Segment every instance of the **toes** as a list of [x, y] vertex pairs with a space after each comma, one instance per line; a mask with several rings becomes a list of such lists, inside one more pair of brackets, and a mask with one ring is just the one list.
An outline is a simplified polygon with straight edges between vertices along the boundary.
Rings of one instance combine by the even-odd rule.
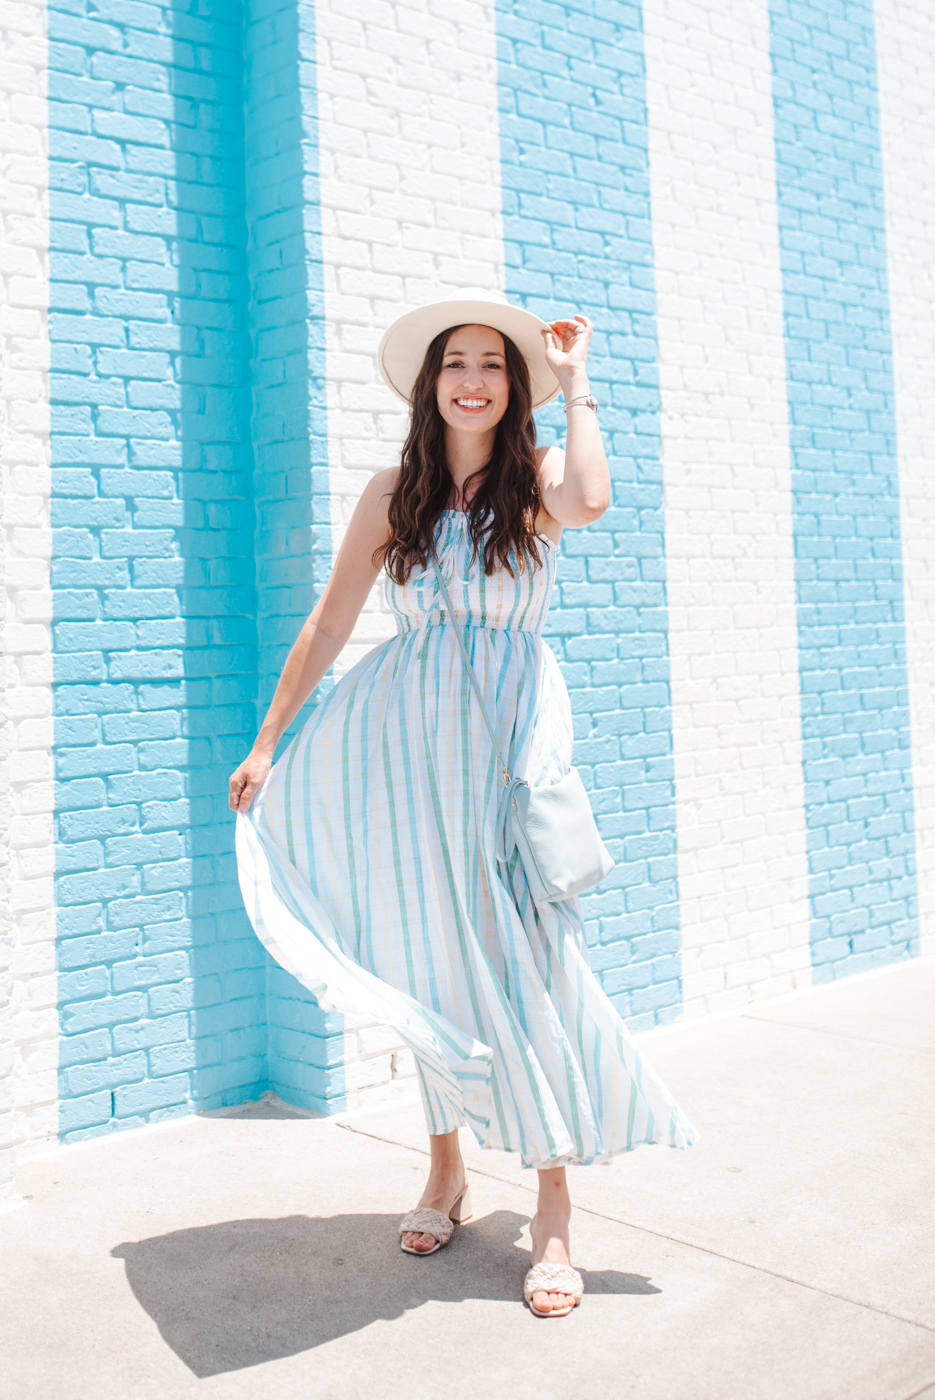
[[436, 1238], [430, 1235], [419, 1232], [407, 1231], [400, 1237], [403, 1244], [408, 1248], [421, 1253], [432, 1252], [437, 1242]]
[[535, 1292], [532, 1299], [533, 1306], [541, 1313], [562, 1312], [572, 1308], [575, 1300], [571, 1295], [553, 1292]]

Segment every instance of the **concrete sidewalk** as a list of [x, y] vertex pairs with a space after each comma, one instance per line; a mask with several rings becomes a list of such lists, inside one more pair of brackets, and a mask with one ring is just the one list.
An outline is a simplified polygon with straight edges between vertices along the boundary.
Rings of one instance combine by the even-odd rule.
[[520, 1395], [692, 1400], [935, 1400], [935, 1120], [935, 960], [925, 960], [756, 1009], [742, 1016], [644, 1036], [648, 1054], [704, 1137], [689, 1154], [645, 1147], [609, 1167], [572, 1170], [574, 1256], [587, 1285], [584, 1305], [566, 1320], [536, 1320], [520, 1303], [535, 1179], [502, 1154], [483, 1154], [463, 1135], [474, 1186], [475, 1217], [440, 1254], [424, 1261], [398, 1253], [397, 1220], [418, 1198], [427, 1161], [418, 1105], [341, 1121], [298, 1117], [269, 1102], [57, 1152], [20, 1168], [27, 1206], [0, 1216], [0, 1395], [22, 1400], [128, 1400], [184, 1396], [292, 1400], [382, 1400], [386, 1397], [504, 1400]]

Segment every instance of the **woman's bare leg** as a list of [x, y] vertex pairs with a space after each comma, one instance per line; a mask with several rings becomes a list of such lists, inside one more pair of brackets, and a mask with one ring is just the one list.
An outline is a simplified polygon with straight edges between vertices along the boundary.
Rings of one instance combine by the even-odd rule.
[[[529, 1225], [533, 1248], [533, 1265], [543, 1262], [570, 1265], [569, 1248], [569, 1234], [571, 1207], [565, 1167], [538, 1171], [539, 1188], [536, 1213]], [[531, 1300], [539, 1312], [564, 1311], [574, 1306], [574, 1300], [570, 1295], [549, 1291], [537, 1291]]]
[[[467, 1177], [460, 1150], [458, 1133], [457, 1129], [445, 1134], [429, 1136], [431, 1161], [429, 1176], [425, 1188], [418, 1204], [435, 1209], [446, 1215], [466, 1184]], [[409, 1231], [401, 1237], [405, 1244], [419, 1252], [427, 1252], [434, 1248], [438, 1240], [432, 1235]]]

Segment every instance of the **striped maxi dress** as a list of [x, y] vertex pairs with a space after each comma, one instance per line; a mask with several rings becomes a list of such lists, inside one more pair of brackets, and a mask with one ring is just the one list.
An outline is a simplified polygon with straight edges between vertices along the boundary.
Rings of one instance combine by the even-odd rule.
[[515, 855], [508, 869], [496, 864], [495, 835], [501, 780], [495, 755], [452, 628], [461, 628], [508, 767], [534, 785], [557, 782], [573, 759], [570, 701], [556, 661], [541, 635], [554, 583], [557, 549], [543, 537], [544, 564], [485, 575], [472, 550], [466, 515], [449, 510], [439, 524], [438, 555], [455, 616], [444, 616], [433, 574], [416, 569], [403, 587], [387, 579], [386, 593], [398, 626], [396, 637], [372, 650], [334, 687], [278, 761], [247, 815], [238, 817], [238, 866], [245, 905], [257, 934], [271, 955], [328, 1009], [385, 1022], [413, 1050], [429, 1133], [445, 1133], [467, 1122], [483, 1147], [518, 1152], [525, 1167], [605, 1161], [646, 1141], [690, 1147], [695, 1132], [635, 1045], [591, 971], [578, 900], [534, 907]]

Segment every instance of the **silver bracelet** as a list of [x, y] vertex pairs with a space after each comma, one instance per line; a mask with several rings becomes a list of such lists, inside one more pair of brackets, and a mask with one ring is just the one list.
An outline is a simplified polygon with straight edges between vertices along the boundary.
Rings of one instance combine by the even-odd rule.
[[577, 397], [564, 404], [564, 412], [567, 414], [569, 408], [577, 404], [583, 404], [596, 412], [599, 406], [599, 402], [591, 393]]

